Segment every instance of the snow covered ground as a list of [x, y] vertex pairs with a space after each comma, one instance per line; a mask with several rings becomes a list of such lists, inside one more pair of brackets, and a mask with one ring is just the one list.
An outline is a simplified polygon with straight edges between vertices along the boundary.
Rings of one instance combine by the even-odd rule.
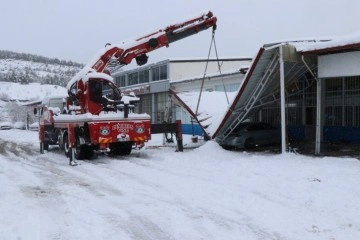
[[10, 240], [15, 239], [154, 239], [222, 239], [284, 239], [299, 240], [312, 239], [351, 240], [360, 239], [360, 163], [357, 159], [328, 157], [316, 158], [292, 154], [275, 155], [262, 153], [232, 152], [224, 150], [214, 142], [209, 142], [199, 148], [176, 153], [172, 147], [150, 147], [161, 145], [162, 141], [158, 134], [148, 145], [146, 149], [132, 152], [130, 156], [122, 157], [112, 157], [103, 155], [91, 161], [79, 161], [80, 165], [71, 168], [65, 156], [56, 149], [51, 149], [43, 155], [39, 154], [37, 132], [13, 129], [0, 131], [0, 239]]

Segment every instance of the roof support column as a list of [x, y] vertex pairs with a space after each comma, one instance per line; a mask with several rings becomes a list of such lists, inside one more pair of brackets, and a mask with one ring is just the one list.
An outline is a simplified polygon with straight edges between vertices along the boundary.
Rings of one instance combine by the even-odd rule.
[[285, 115], [286, 117], [285, 110], [285, 77], [284, 68], [283, 49], [283, 45], [279, 46], [279, 52], [280, 80], [280, 85], [281, 103], [281, 107], [280, 105], [281, 111], [281, 152], [284, 153], [286, 152], [286, 120]]
[[316, 126], [315, 153], [316, 155], [320, 154], [321, 148], [322, 130], [322, 88], [322, 82], [320, 78], [318, 78], [316, 82], [317, 82], [317, 99], [316, 118]]

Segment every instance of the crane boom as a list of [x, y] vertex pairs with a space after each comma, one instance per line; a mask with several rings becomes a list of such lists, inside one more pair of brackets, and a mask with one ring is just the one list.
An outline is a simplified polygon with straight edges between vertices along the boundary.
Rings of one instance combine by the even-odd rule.
[[68, 90], [69, 90], [71, 86], [82, 78], [89, 72], [96, 72], [101, 73], [105, 71], [110, 63], [124, 65], [130, 64], [133, 59], [135, 58], [138, 65], [143, 65], [147, 63], [148, 56], [146, 54], [159, 48], [169, 46], [169, 44], [182, 39], [198, 33], [211, 27], [215, 30], [217, 19], [210, 10], [209, 12], [198, 17], [175, 24], [138, 38], [131, 42], [113, 46], [109, 44], [100, 52], [93, 62], [88, 64], [85, 68], [70, 81], [67, 86]]
[[182, 22], [177, 24], [171, 25], [162, 30], [157, 31], [137, 39], [133, 42], [122, 46], [118, 46], [110, 47], [92, 67], [98, 72], [102, 72], [106, 67], [110, 59], [114, 58], [122, 65], [127, 65], [136, 57], [138, 65], [142, 65], [146, 63], [144, 59], [147, 59], [144, 54], [165, 46], [168, 48], [169, 44], [197, 33], [212, 27], [215, 29], [217, 19], [210, 10], [207, 14], [204, 14], [199, 17]]

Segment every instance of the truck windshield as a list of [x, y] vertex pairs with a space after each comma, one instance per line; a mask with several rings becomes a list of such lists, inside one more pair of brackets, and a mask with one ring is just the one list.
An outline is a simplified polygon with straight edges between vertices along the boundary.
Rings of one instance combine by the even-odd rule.
[[90, 99], [95, 102], [100, 103], [102, 102], [103, 97], [105, 97], [110, 100], [116, 101], [120, 101], [121, 99], [121, 94], [118, 88], [112, 82], [102, 79], [90, 79], [89, 82], [90, 95]]
[[64, 104], [64, 98], [51, 98], [50, 100], [49, 98], [48, 107], [55, 108], [59, 108], [61, 112], [62, 110], [63, 112]]

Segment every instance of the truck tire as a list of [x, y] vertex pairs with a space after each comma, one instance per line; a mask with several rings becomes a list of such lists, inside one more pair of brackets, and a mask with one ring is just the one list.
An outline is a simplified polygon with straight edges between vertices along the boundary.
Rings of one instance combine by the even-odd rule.
[[85, 159], [89, 159], [89, 160], [94, 159], [98, 158], [97, 157], [96, 153], [94, 151], [94, 147], [90, 145], [85, 145], [84, 156]]
[[255, 142], [253, 138], [250, 138], [246, 139], [246, 140], [244, 144], [244, 147], [247, 149], [251, 149], [256, 147], [256, 146]]
[[47, 142], [42, 143], [44, 144], [44, 150], [48, 151], [49, 149], [49, 143]]
[[44, 152], [44, 143], [40, 142], [40, 154], [43, 154]]
[[132, 142], [117, 142], [119, 143], [114, 143], [110, 146], [111, 152], [112, 154], [117, 155], [123, 156], [128, 155], [131, 153], [132, 149]]
[[70, 155], [70, 151], [68, 139], [68, 134], [66, 130], [63, 135], [63, 144], [64, 150], [66, 157], [69, 157]]
[[76, 159], [79, 160], [83, 160], [85, 155], [86, 146], [82, 145], [77, 145], [74, 149], [75, 152], [74, 153]]
[[127, 142], [124, 147], [124, 155], [129, 155], [131, 153], [132, 149], [132, 143], [131, 142]]
[[40, 145], [40, 153], [43, 154], [46, 149], [47, 152], [49, 148], [49, 144], [46, 142], [41, 142]]
[[64, 149], [64, 144], [62, 136], [62, 134], [59, 134], [58, 137], [58, 144], [60, 151], [63, 151]]

